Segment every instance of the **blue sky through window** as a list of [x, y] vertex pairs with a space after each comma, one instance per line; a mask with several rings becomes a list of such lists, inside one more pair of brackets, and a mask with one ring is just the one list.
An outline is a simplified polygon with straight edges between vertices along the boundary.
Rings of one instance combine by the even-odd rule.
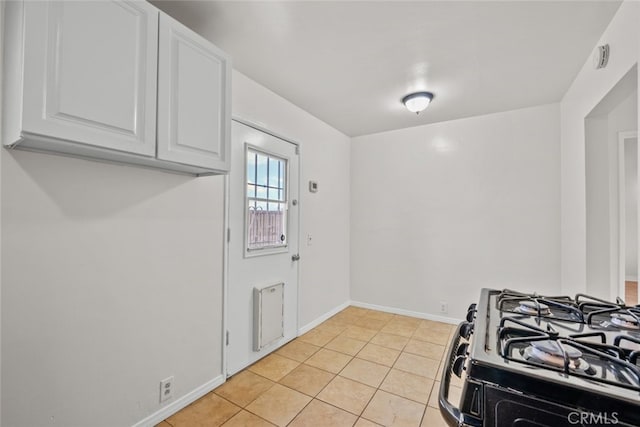
[[251, 150], [247, 150], [247, 196], [249, 199], [249, 207], [255, 209], [273, 211], [283, 211], [285, 207], [285, 182], [286, 160], [271, 156]]

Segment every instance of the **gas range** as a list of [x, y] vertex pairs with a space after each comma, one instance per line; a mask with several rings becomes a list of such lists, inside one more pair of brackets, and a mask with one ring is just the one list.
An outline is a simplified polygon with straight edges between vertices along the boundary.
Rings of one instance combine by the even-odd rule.
[[[507, 290], [482, 289], [479, 303], [470, 305], [466, 321], [459, 325], [449, 351], [449, 366], [444, 370], [439, 397], [441, 411], [450, 425], [489, 426], [592, 426], [605, 425], [640, 426], [640, 307], [628, 307], [620, 300], [611, 302], [581, 294], [574, 296], [543, 296]], [[462, 398], [458, 405], [449, 402], [447, 397], [452, 374], [463, 378]]]

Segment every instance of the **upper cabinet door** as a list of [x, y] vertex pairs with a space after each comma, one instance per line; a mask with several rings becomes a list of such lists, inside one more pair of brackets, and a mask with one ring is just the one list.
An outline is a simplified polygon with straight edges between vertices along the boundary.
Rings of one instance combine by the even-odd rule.
[[228, 171], [229, 167], [231, 72], [230, 60], [225, 53], [186, 27], [161, 12], [160, 18], [158, 89], [158, 148], [157, 155], [159, 159], [214, 169], [220, 171]]
[[155, 156], [156, 124], [158, 10], [146, 2], [138, 1], [72, 1], [24, 2], [24, 48], [26, 53], [24, 60], [24, 103], [23, 130], [27, 133], [148, 156]]

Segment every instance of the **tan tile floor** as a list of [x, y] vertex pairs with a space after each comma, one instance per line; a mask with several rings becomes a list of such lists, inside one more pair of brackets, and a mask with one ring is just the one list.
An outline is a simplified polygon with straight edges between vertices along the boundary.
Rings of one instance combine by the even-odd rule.
[[[437, 397], [446, 349], [454, 329], [452, 325], [355, 307], [348, 307], [312, 330], [229, 379], [226, 383], [161, 423], [158, 427], [241, 426], [289, 426], [330, 427], [353, 426], [357, 427], [386, 426], [440, 427], [446, 425], [439, 413]], [[461, 381], [453, 381], [450, 392], [451, 400], [457, 404], [461, 393]]]

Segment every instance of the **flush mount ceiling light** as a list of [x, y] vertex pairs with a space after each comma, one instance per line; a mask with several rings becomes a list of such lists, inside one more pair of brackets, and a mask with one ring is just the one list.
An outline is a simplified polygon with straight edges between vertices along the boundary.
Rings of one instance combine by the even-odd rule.
[[406, 95], [402, 100], [402, 102], [408, 110], [417, 114], [426, 109], [429, 104], [434, 97], [433, 93], [429, 92], [417, 92]]

